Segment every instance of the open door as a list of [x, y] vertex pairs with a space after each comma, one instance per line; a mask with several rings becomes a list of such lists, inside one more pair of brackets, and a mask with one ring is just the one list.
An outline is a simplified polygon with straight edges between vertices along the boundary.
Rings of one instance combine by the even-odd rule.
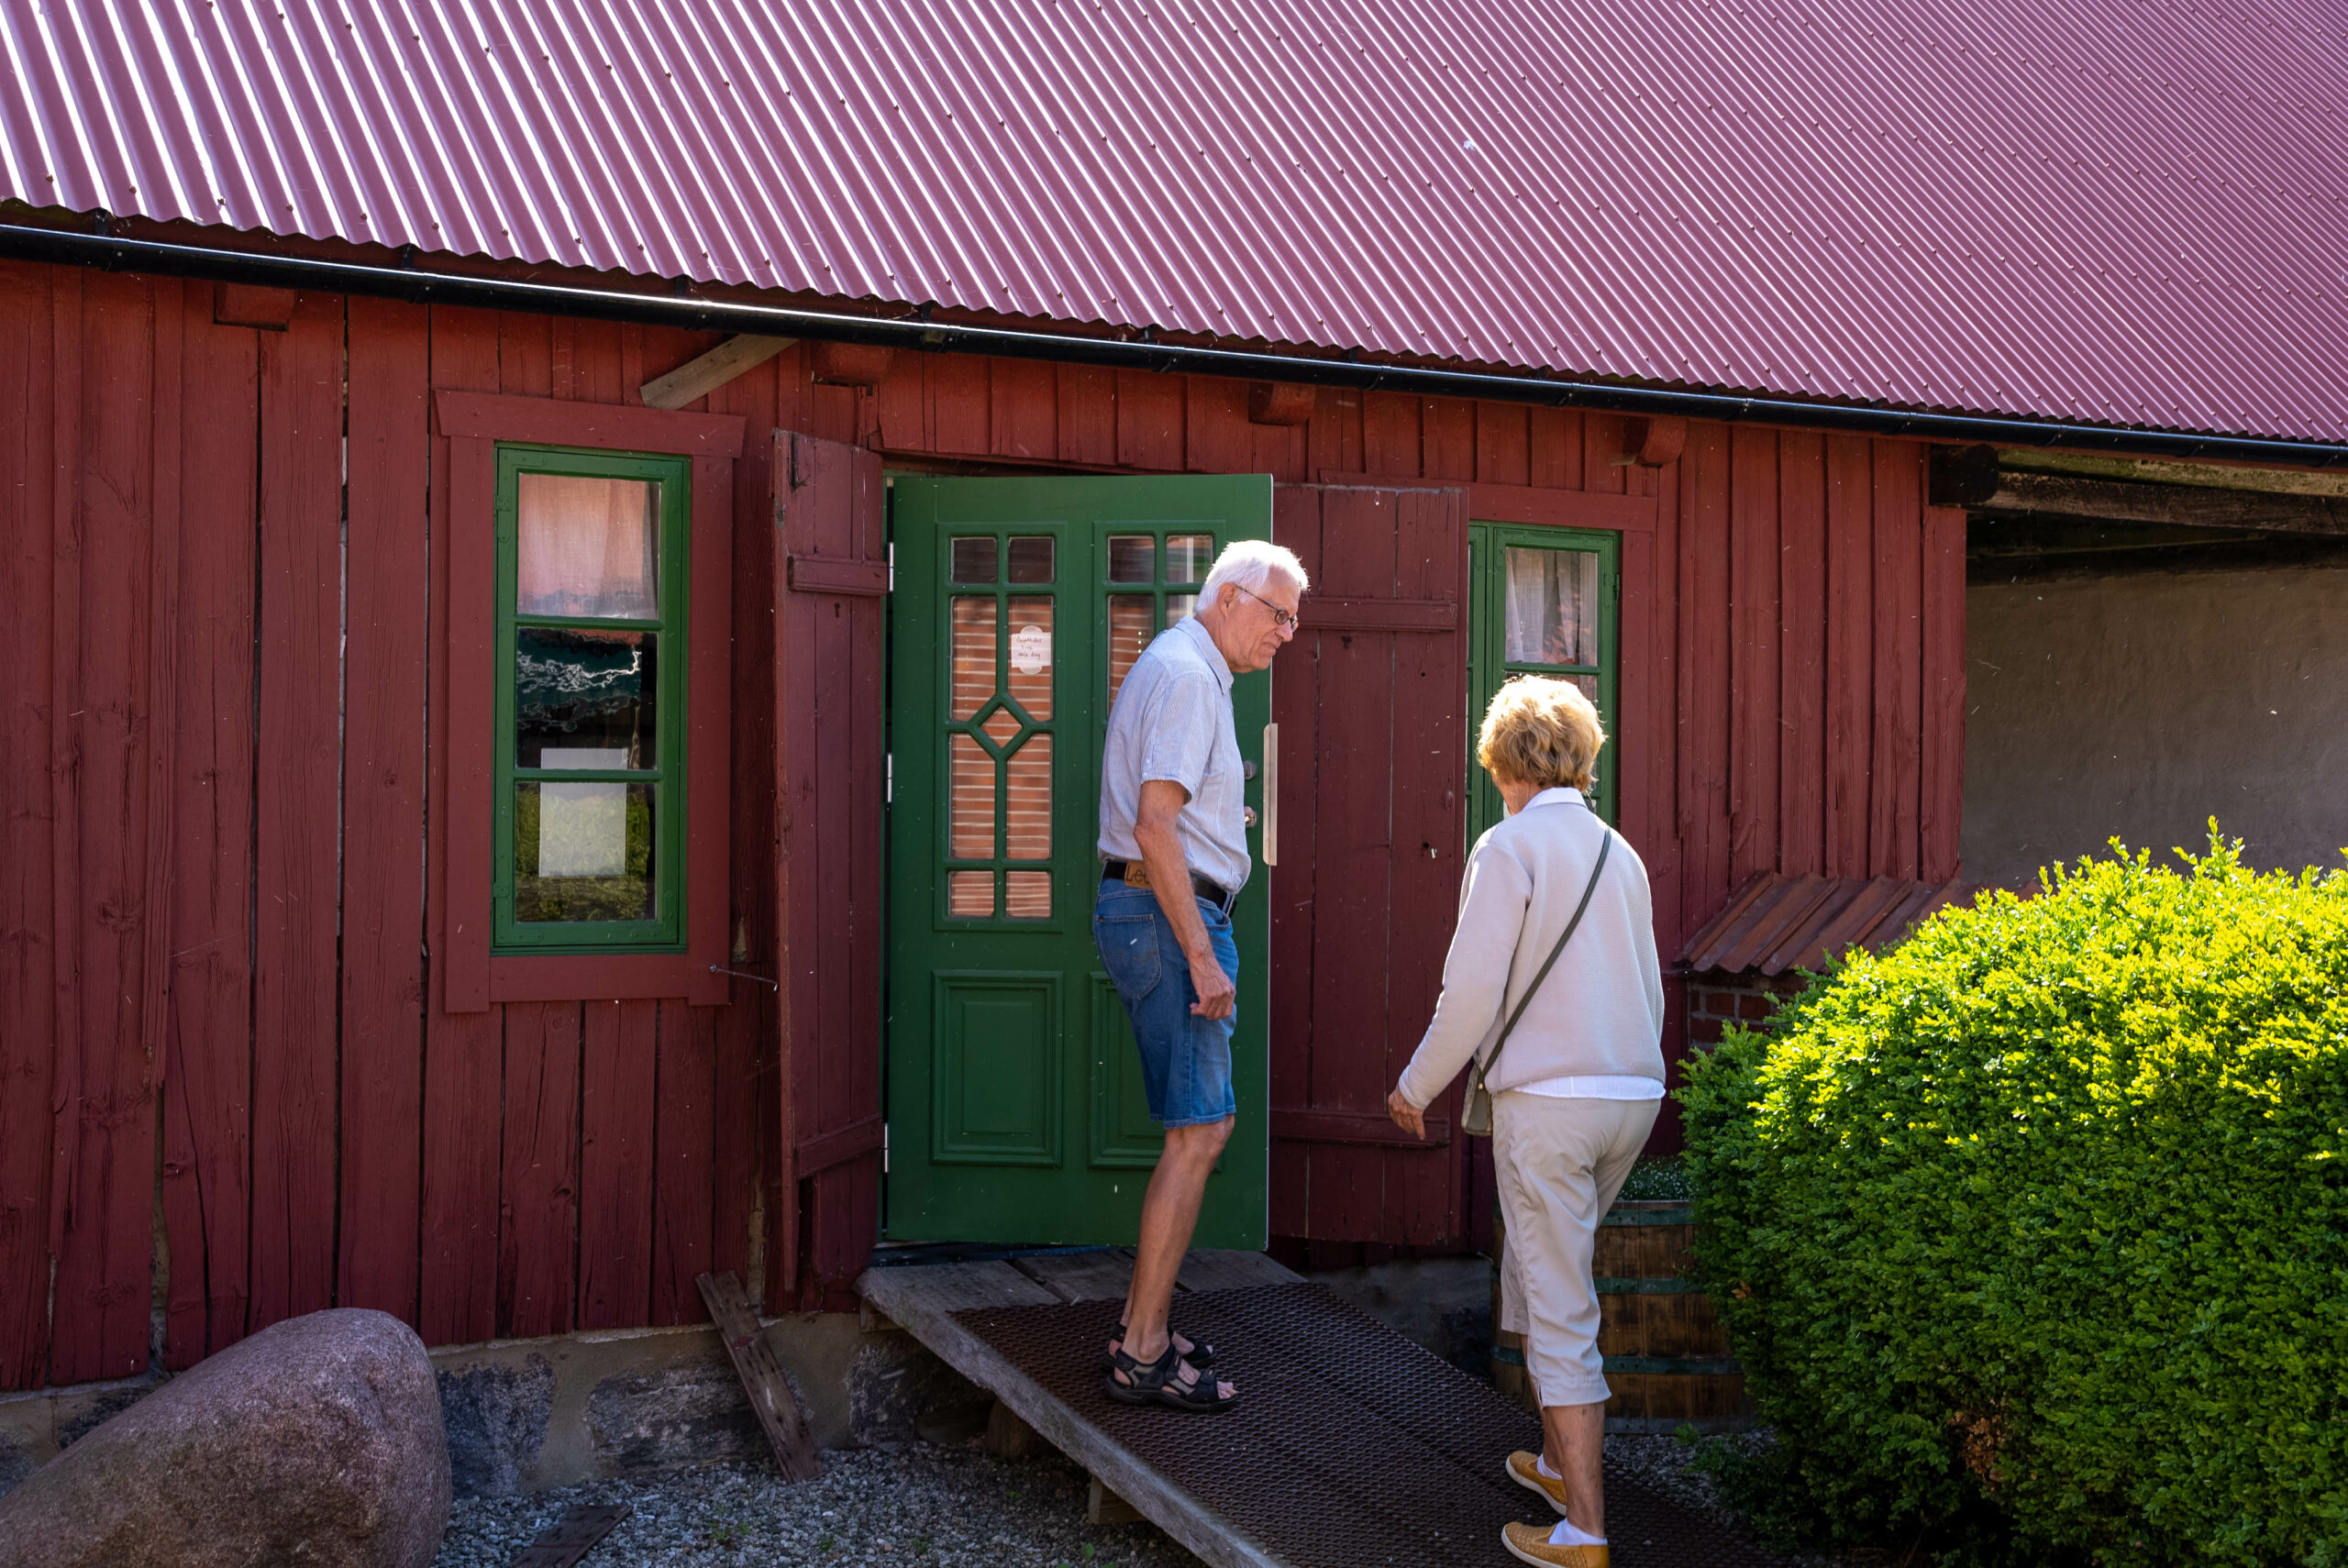
[[[887, 1234], [892, 1240], [1059, 1243], [1130, 1242], [1162, 1135], [1147, 1117], [1129, 1023], [1092, 947], [1100, 760], [1111, 702], [1148, 639], [1189, 613], [1215, 553], [1233, 539], [1270, 536], [1272, 485], [1268, 476], [969, 479], [900, 476], [892, 480], [895, 580], [892, 624]], [[1267, 894], [1260, 864], [1234, 912], [1242, 966], [1234, 1056], [1239, 1125], [1207, 1193], [1197, 1244], [1258, 1249], [1267, 1242]], [[1241, 754], [1260, 769], [1270, 701], [1268, 675], [1240, 676], [1234, 691]], [[1248, 801], [1261, 812], [1259, 776]]]
[[1455, 920], [1468, 837], [1468, 494], [1464, 488], [1429, 486], [1281, 486], [1274, 538], [1298, 554], [1313, 578], [1298, 637], [1274, 668], [1282, 754], [1280, 860], [1272, 880], [1273, 1232], [1324, 1241], [1444, 1245], [1463, 1239], [1469, 1142], [1456, 1132], [1458, 1084], [1428, 1108], [1423, 1144], [1391, 1125], [1384, 1102], [1433, 1012]]

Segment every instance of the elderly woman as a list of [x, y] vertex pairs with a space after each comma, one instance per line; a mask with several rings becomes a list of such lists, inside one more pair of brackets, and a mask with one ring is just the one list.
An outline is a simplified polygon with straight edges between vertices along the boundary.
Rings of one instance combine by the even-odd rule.
[[1460, 911], [1435, 1013], [1388, 1105], [1396, 1122], [1422, 1138], [1423, 1109], [1474, 1059], [1491, 1097], [1493, 1150], [1506, 1230], [1502, 1327], [1521, 1332], [1543, 1419], [1545, 1452], [1510, 1454], [1508, 1473], [1564, 1516], [1553, 1530], [1512, 1523], [1502, 1543], [1521, 1561], [1572, 1568], [1606, 1568], [1601, 1475], [1605, 1382], [1596, 1340], [1600, 1316], [1590, 1271], [1594, 1234], [1648, 1136], [1664, 1090], [1663, 999], [1648, 883], [1641, 860], [1592, 811], [1586, 794], [1603, 734], [1592, 703], [1567, 680], [1521, 677], [1501, 689], [1482, 723], [1478, 756], [1505, 801], [1508, 816], [1478, 841], [1468, 861]]

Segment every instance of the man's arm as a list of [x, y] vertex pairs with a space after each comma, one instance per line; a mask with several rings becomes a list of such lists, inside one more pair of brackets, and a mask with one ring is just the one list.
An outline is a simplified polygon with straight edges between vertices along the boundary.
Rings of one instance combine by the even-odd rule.
[[1135, 835], [1157, 900], [1171, 923], [1189, 964], [1192, 984], [1199, 998], [1191, 1011], [1210, 1020], [1229, 1017], [1235, 1008], [1235, 988], [1215, 956], [1198, 908], [1178, 829], [1179, 816], [1191, 796], [1180, 783], [1151, 778], [1141, 784]]

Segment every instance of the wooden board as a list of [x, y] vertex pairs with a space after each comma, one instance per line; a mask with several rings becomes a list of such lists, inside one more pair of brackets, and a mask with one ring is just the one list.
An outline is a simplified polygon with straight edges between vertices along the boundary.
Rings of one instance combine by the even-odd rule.
[[582, 1008], [575, 1003], [509, 1004], [504, 1010], [505, 1028], [498, 1330], [502, 1337], [532, 1337], [567, 1332], [575, 1326], [576, 1245]]
[[1922, 790], [1922, 449], [1912, 442], [1876, 442], [1874, 447], [1873, 742], [1870, 770], [1867, 875], [1915, 878], [1919, 872], [1919, 817]]
[[1873, 477], [1870, 442], [1857, 436], [1831, 436], [1826, 438], [1825, 752], [1824, 874], [1835, 877], [1868, 876], [1868, 782], [1875, 718], [1872, 703], [1874, 544]]
[[815, 1479], [823, 1474], [806, 1422], [781, 1366], [759, 1323], [738, 1276], [729, 1271], [722, 1275], [702, 1275], [696, 1282], [760, 1422], [783, 1475], [793, 1482]]
[[650, 1311], [658, 1025], [661, 1003], [640, 1000], [588, 1002], [583, 1006], [579, 1218], [579, 1324], [585, 1329], [631, 1328], [646, 1322]]
[[859, 1293], [960, 1374], [991, 1393], [1054, 1448], [1088, 1470], [1096, 1483], [1128, 1502], [1178, 1541], [1215, 1568], [1278, 1568], [1277, 1562], [1113, 1440], [1083, 1414], [1051, 1396], [1007, 1358], [955, 1320], [955, 1313], [972, 1308], [1052, 1304], [1060, 1298], [1003, 1262], [885, 1268], [870, 1269], [856, 1282]]
[[1133, 1268], [1132, 1249], [1113, 1248], [1071, 1253], [1046, 1254], [1013, 1259], [1011, 1266], [1062, 1300], [1124, 1299], [1128, 1294]]
[[572, 1568], [633, 1511], [626, 1505], [576, 1505], [513, 1559], [512, 1568]]

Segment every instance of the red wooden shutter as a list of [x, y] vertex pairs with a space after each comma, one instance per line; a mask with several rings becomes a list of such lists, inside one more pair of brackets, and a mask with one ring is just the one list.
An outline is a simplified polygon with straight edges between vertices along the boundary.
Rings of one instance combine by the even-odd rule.
[[780, 932], [782, 1168], [786, 1209], [777, 1228], [785, 1288], [798, 1287], [804, 1261], [810, 1295], [847, 1284], [864, 1267], [877, 1233], [882, 1133], [880, 1055], [882, 844], [884, 597], [888, 587], [881, 466], [876, 454], [843, 443], [778, 430], [772, 465], [779, 548], [775, 559], [776, 904]]
[[1301, 635], [1273, 667], [1274, 714], [1279, 728], [1279, 845], [1271, 878], [1271, 1231], [1317, 1240], [1438, 1245], [1460, 1238], [1467, 1139], [1456, 1134], [1457, 1086], [1428, 1110], [1429, 1143], [1417, 1144], [1389, 1122], [1383, 1104], [1433, 1011], [1455, 915], [1465, 846], [1468, 507], [1465, 489], [1292, 486], [1277, 492], [1274, 537], [1301, 556], [1312, 578]]

